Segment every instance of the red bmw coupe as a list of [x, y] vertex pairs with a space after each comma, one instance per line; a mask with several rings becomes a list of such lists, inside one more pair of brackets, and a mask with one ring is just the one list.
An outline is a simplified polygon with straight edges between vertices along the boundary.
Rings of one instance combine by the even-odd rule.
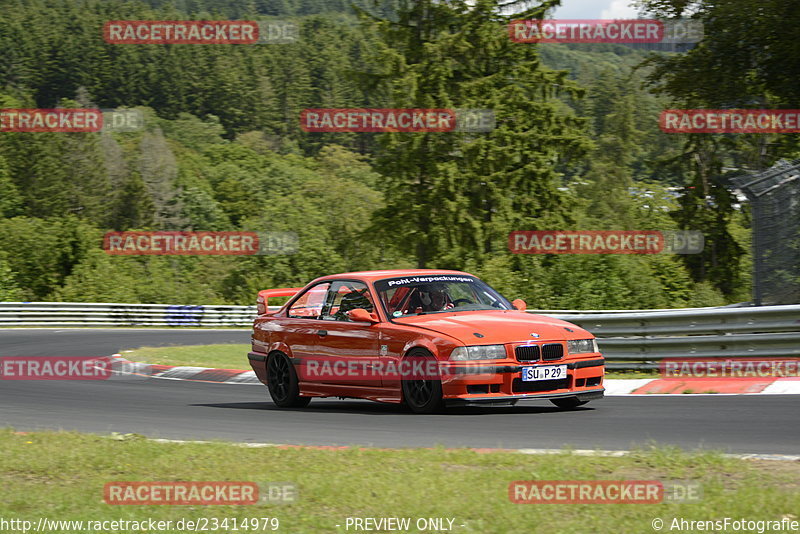
[[[392, 403], [404, 403], [415, 413], [431, 413], [453, 404], [513, 404], [522, 399], [547, 399], [560, 408], [571, 409], [603, 396], [604, 361], [593, 335], [580, 327], [561, 320], [525, 312], [525, 303], [518, 299], [512, 303], [475, 276], [464, 272], [444, 270], [389, 270], [338, 274], [315, 279], [303, 288], [261, 290], [248, 360], [260, 380], [267, 386], [274, 403], [281, 407], [305, 407], [313, 397], [359, 398]], [[268, 297], [292, 296], [277, 312], [268, 310]]]

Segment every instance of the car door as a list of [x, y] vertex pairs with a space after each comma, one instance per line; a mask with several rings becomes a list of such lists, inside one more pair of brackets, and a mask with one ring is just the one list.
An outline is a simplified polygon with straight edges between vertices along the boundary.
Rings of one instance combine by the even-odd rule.
[[374, 300], [367, 285], [361, 281], [349, 280], [342, 280], [331, 283], [321, 317], [324, 333], [320, 337], [315, 356], [330, 363], [330, 367], [336, 371], [325, 377], [324, 383], [370, 387], [381, 386], [381, 377], [376, 364], [380, 363], [379, 350], [379, 329], [376, 324], [352, 321], [347, 315], [347, 311], [357, 308], [363, 308], [370, 312], [375, 312]]
[[288, 346], [295, 361], [296, 370], [301, 381], [318, 382], [316, 378], [308, 373], [309, 369], [308, 362], [313, 360], [316, 356], [321, 338], [319, 332], [325, 329], [325, 322], [320, 318], [331, 282], [323, 282], [309, 288], [296, 299], [287, 310], [287, 317], [280, 319], [281, 337]]

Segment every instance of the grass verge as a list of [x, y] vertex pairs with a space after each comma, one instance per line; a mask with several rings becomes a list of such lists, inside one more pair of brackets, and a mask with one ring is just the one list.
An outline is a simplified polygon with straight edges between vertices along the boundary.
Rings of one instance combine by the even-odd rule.
[[[654, 518], [700, 520], [724, 517], [775, 520], [796, 515], [800, 504], [800, 467], [799, 463], [739, 460], [712, 453], [689, 454], [667, 448], [643, 450], [624, 457], [586, 457], [569, 454], [529, 455], [438, 449], [379, 450], [375, 449], [246, 448], [224, 443], [198, 444], [157, 443], [134, 435], [107, 437], [69, 433], [41, 432], [19, 434], [7, 429], [0, 431], [0, 517], [38, 521], [39, 516], [57, 520], [169, 520], [279, 517], [281, 533], [343, 533], [347, 517], [455, 518], [453, 533], [651, 533]], [[106, 482], [123, 481], [215, 481], [292, 482], [298, 486], [298, 501], [292, 504], [239, 506], [111, 506], [103, 502], [103, 487]], [[510, 481], [532, 480], [692, 480], [702, 482], [702, 501], [695, 503], [562, 505], [558, 504], [512, 504], [507, 496]]]
[[163, 347], [144, 347], [129, 351], [125, 351], [121, 354], [129, 360], [155, 364], [177, 366], [192, 366], [216, 368], [250, 370], [247, 354], [251, 349], [250, 344], [216, 344], [210, 345], [173, 346]]
[[661, 378], [660, 374], [658, 370], [628, 371], [606, 369], [605, 378], [618, 379], [630, 379]]

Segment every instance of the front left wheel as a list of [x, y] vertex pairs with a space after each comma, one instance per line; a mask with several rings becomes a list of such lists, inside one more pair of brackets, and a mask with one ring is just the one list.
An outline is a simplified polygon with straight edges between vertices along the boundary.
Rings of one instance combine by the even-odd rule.
[[269, 358], [267, 364], [267, 384], [270, 395], [274, 403], [278, 406], [284, 408], [300, 408], [305, 407], [310, 403], [311, 397], [303, 397], [299, 395], [299, 383], [296, 371], [286, 355], [282, 353], [273, 353]]

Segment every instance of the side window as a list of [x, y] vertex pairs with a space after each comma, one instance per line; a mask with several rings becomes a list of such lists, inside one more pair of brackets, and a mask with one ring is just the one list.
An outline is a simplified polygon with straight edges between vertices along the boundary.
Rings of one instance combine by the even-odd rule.
[[317, 319], [321, 314], [327, 292], [330, 287], [331, 283], [321, 283], [310, 288], [297, 299], [291, 306], [288, 311], [288, 317], [301, 318]]
[[383, 298], [389, 313], [390, 315], [394, 312], [401, 309], [403, 303], [406, 301], [410, 291], [410, 287], [395, 287], [379, 293]]
[[351, 321], [346, 312], [358, 308], [362, 308], [370, 312], [374, 311], [373, 299], [368, 290], [368, 287], [363, 282], [342, 281], [340, 282], [333, 282], [327, 296], [325, 307], [323, 311], [322, 320]]

